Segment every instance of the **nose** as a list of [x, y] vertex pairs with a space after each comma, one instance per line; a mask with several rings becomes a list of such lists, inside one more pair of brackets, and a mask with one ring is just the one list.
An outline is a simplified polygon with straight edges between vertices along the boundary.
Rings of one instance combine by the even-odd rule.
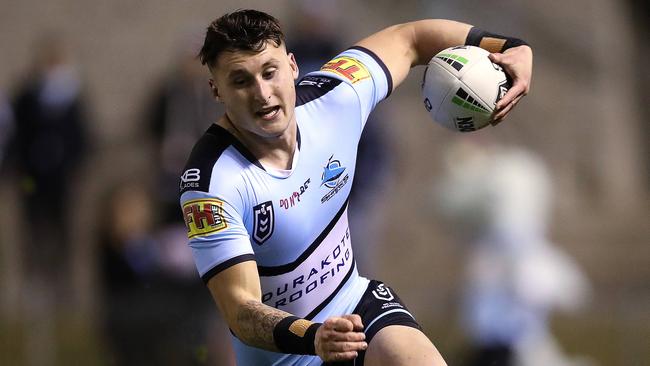
[[272, 90], [271, 86], [268, 81], [264, 80], [260, 80], [258, 79], [255, 84], [254, 89], [254, 95], [255, 101], [263, 105], [267, 104], [269, 101], [271, 96]]

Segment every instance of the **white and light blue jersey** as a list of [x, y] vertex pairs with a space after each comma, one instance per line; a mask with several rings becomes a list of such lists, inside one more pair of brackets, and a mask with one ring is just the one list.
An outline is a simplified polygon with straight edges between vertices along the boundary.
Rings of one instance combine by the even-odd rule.
[[[195, 146], [181, 179], [181, 203], [189, 237], [189, 242], [199, 274], [205, 282], [228, 267], [246, 261], [255, 260], [259, 271], [263, 303], [313, 321], [321, 322], [331, 316], [352, 313], [367, 286], [368, 280], [357, 273], [348, 224], [348, 201], [354, 175], [358, 143], [368, 115], [376, 105], [390, 94], [392, 83], [389, 72], [381, 60], [369, 50], [354, 46], [340, 54], [317, 71], [306, 75], [296, 86], [297, 149], [291, 172], [285, 174], [266, 169], [227, 130], [213, 124]], [[239, 365], [321, 365], [320, 358], [313, 356], [285, 355], [247, 346], [232, 336], [237, 359]]]

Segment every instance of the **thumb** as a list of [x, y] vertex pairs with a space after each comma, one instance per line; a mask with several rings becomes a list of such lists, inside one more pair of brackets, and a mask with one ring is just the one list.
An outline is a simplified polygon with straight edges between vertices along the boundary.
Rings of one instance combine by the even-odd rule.
[[503, 55], [502, 53], [490, 53], [488, 56], [488, 57], [491, 61], [495, 63], [499, 63], [502, 61]]

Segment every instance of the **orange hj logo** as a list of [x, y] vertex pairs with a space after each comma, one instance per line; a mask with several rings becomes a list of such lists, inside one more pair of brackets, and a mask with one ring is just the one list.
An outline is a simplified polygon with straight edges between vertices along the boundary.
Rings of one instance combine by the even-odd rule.
[[364, 65], [359, 61], [353, 58], [342, 56], [344, 57], [338, 57], [323, 65], [321, 69], [323, 71], [329, 71], [337, 74], [349, 80], [353, 83], [363, 80], [370, 77], [370, 74]]
[[216, 199], [199, 199], [186, 202], [183, 206], [183, 211], [185, 223], [188, 231], [188, 238], [192, 238], [198, 236], [205, 235], [225, 229], [227, 224], [223, 215], [223, 202]]

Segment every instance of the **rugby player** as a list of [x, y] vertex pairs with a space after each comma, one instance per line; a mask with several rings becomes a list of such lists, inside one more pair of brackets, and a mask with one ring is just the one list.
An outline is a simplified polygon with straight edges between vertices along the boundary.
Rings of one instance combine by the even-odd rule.
[[237, 361], [239, 365], [317, 365], [333, 363], [344, 365], [446, 365], [444, 360], [392, 288], [380, 282], [360, 276], [355, 265], [347, 218], [348, 198], [354, 174], [357, 146], [368, 114], [400, 84], [413, 66], [426, 64], [436, 53], [448, 47], [469, 44], [489, 49], [493, 61], [502, 65], [513, 79], [513, 86], [499, 102], [493, 120], [499, 123], [528, 91], [532, 72], [532, 50], [521, 40], [489, 33], [466, 24], [445, 20], [425, 20], [392, 26], [365, 38], [295, 84], [299, 72], [297, 61], [286, 49], [284, 35], [276, 18], [256, 10], [242, 10], [221, 16], [209, 25], [199, 57], [211, 73], [209, 85], [216, 100], [224, 105], [226, 113], [212, 125], [194, 147], [180, 181], [181, 204], [197, 269], [229, 326]]

